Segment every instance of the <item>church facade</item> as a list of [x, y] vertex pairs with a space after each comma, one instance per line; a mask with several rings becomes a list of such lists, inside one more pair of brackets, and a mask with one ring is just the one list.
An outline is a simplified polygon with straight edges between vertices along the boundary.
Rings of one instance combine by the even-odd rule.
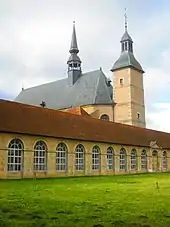
[[127, 23], [125, 23], [125, 31], [121, 40], [121, 52], [120, 56], [111, 69], [113, 81], [113, 87], [110, 80], [105, 76], [101, 69], [85, 73], [82, 72], [81, 61], [78, 55], [79, 52], [75, 28], [75, 24], [73, 24], [73, 30], [71, 44], [69, 52], [70, 52], [70, 56], [67, 62], [68, 68], [68, 77], [60, 80], [30, 88], [21, 91], [19, 94], [14, 101], [26, 104], [38, 106], [44, 104], [46, 108], [47, 108], [65, 111], [77, 107], [81, 107], [90, 115], [95, 118], [99, 118], [99, 119], [142, 127], [146, 128], [145, 117], [145, 105], [144, 100], [143, 77], [144, 72], [141, 66], [134, 56], [133, 49], [133, 43], [132, 39], [128, 33], [127, 27]]
[[70, 51], [70, 56], [68, 60], [68, 77], [61, 80], [22, 90], [20, 94], [16, 97], [15, 101], [0, 100], [0, 178], [4, 179], [17, 178], [39, 178], [66, 176], [76, 176], [107, 175], [133, 173], [162, 172], [170, 170], [170, 134], [153, 130], [146, 129], [143, 81], [143, 75], [144, 71], [138, 61], [135, 59], [133, 51], [133, 42], [127, 30], [127, 24], [125, 24], [125, 31], [121, 41], [121, 52], [120, 56], [111, 69], [113, 76], [113, 86], [109, 79], [105, 76], [101, 69], [85, 73], [82, 72], [81, 61], [78, 55], [79, 51], [78, 48], [75, 27], [74, 23]]

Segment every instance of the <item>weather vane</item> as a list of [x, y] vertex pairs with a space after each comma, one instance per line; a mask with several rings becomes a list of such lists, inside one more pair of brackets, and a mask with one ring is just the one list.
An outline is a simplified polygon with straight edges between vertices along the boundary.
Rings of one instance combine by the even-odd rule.
[[127, 30], [127, 20], [126, 7], [125, 9], [125, 15], [124, 13], [125, 21], [125, 30]]

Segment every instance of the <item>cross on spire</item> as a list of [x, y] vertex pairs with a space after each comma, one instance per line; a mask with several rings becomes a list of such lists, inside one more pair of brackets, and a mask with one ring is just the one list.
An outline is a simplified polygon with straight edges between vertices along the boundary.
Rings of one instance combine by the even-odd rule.
[[127, 31], [127, 20], [126, 7], [125, 9], [125, 15], [124, 13], [125, 21], [125, 31]]

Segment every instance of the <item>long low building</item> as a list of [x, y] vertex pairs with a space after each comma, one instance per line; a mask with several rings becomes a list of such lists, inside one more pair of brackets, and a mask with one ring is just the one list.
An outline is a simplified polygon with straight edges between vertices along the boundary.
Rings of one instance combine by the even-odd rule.
[[93, 118], [89, 115], [84, 114], [80, 115], [46, 108], [33, 106], [5, 100], [0, 100], [0, 178], [19, 178], [50, 177], [86, 175], [107, 175], [130, 173], [170, 171], [170, 134], [129, 125], [106, 121]]

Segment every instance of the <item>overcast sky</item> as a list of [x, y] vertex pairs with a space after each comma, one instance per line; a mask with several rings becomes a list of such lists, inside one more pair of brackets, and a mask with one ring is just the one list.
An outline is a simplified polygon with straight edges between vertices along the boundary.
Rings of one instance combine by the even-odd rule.
[[79, 49], [80, 51], [79, 55], [82, 61], [82, 68], [84, 72], [97, 69], [102, 68], [107, 77], [112, 77], [110, 70], [113, 64], [120, 55], [120, 40], [124, 30], [124, 8], [127, 7], [128, 23], [128, 30], [134, 42], [134, 53], [136, 58], [141, 64], [145, 71], [144, 80], [146, 111], [147, 127], [170, 132], [170, 97], [170, 43], [169, 39], [170, 29], [170, 0], [164, 0], [159, 1], [153, 0], [144, 1], [140, 0], [54, 0], [0, 0], [0, 98], [13, 100], [21, 90], [22, 86], [25, 88], [52, 81], [63, 78], [67, 76], [67, 62], [69, 55], [69, 51], [72, 29], [72, 22], [76, 20], [76, 29]]

